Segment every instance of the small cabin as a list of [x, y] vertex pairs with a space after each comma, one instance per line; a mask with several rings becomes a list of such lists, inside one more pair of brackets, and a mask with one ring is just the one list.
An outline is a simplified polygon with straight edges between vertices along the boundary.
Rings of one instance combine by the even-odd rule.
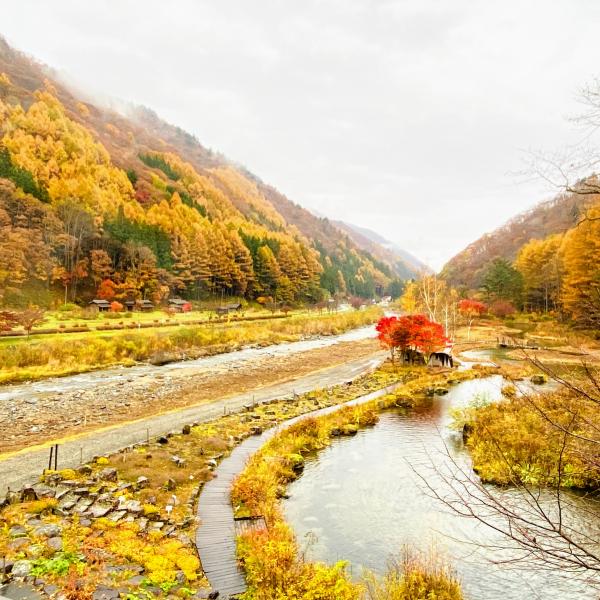
[[88, 304], [92, 309], [96, 309], [99, 312], [109, 312], [111, 309], [111, 303], [104, 299], [94, 299]]
[[134, 311], [136, 306], [136, 302], [133, 300], [128, 300], [124, 302], [124, 305], [127, 311], [128, 312], [132, 312]]
[[189, 312], [191, 309], [191, 304], [189, 301], [177, 298], [169, 299], [169, 308], [173, 309], [176, 312], [182, 313], [183, 312]]
[[450, 352], [446, 350], [442, 351], [434, 352], [429, 356], [428, 364], [429, 366], [438, 367], [447, 367], [454, 368], [454, 363], [453, 358]]
[[146, 312], [150, 312], [154, 310], [154, 305], [151, 301], [147, 300], [141, 300], [138, 305], [141, 311]]
[[243, 304], [239, 303], [234, 303], [226, 305], [217, 307], [214, 311], [219, 315], [225, 315], [241, 310]]

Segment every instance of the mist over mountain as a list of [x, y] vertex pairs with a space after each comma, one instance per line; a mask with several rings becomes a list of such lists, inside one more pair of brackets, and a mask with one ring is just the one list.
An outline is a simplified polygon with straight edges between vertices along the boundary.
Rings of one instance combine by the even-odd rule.
[[349, 223], [341, 221], [332, 221], [336, 226], [349, 236], [354, 243], [380, 260], [389, 265], [398, 276], [403, 279], [411, 279], [419, 276], [419, 274], [432, 272], [431, 268], [419, 259], [395, 243], [390, 241], [375, 231]]
[[[179, 295], [193, 299], [213, 294], [252, 298], [267, 296], [289, 303], [319, 301], [330, 294], [351, 294], [368, 298], [383, 293], [395, 278], [411, 276], [411, 271], [398, 270], [375, 246], [369, 250], [323, 218], [317, 217], [244, 168], [205, 146], [194, 135], [161, 119], [153, 110], [110, 100], [111, 109], [91, 101], [89, 95], [62, 83], [66, 79], [0, 40], [0, 203], [3, 231], [0, 248], [10, 259], [11, 271], [22, 274], [17, 278], [0, 280], [0, 292], [7, 301], [24, 304], [35, 295], [49, 305], [60, 297], [72, 301], [87, 301], [108, 285], [116, 298]], [[28, 251], [21, 249], [28, 238]]]

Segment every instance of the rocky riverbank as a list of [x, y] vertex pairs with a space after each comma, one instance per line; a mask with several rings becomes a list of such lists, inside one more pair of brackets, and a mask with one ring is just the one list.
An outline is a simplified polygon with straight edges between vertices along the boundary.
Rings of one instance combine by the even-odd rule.
[[204, 368], [183, 368], [150, 374], [140, 374], [128, 378], [126, 369], [118, 380], [106, 381], [88, 389], [50, 393], [40, 397], [20, 396], [0, 404], [0, 452], [12, 451], [66, 435], [71, 435], [149, 415], [212, 401], [282, 381], [286, 381], [321, 369], [372, 354], [378, 350], [377, 341], [370, 339], [336, 344], [333, 351], [331, 346], [283, 356], [265, 354], [252, 360], [242, 360]]

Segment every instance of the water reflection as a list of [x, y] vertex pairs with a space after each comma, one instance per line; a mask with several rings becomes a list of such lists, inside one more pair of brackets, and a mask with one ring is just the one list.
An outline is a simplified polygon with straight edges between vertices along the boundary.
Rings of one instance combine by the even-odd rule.
[[[453, 387], [448, 395], [434, 398], [432, 405], [418, 410], [385, 412], [376, 428], [361, 431], [354, 437], [336, 441], [315, 459], [307, 461], [304, 475], [290, 486], [291, 498], [283, 503], [286, 516], [300, 539], [308, 543], [309, 557], [330, 562], [342, 559], [348, 560], [354, 575], [359, 576], [363, 568], [382, 572], [391, 558], [405, 543], [426, 550], [433, 545], [449, 557], [457, 570], [468, 598], [490, 600], [598, 598], [597, 591], [573, 582], [560, 574], [509, 568], [489, 562], [504, 558], [501, 550], [491, 551], [489, 545], [495, 542], [503, 545], [504, 539], [476, 521], [459, 517], [425, 492], [417, 473], [426, 474], [431, 485], [442, 487], [444, 483], [432, 471], [432, 464], [438, 469], [450, 463], [446, 449], [459, 464], [469, 469], [469, 457], [463, 448], [461, 435], [447, 428], [451, 421], [450, 408], [468, 404], [478, 395], [493, 401], [501, 399], [502, 377], [495, 376], [482, 380], [467, 381]], [[521, 492], [514, 490], [498, 491], [508, 502]]]

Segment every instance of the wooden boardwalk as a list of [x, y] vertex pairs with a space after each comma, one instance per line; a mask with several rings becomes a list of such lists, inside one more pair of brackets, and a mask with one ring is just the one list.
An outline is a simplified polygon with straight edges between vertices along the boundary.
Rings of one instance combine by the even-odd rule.
[[264, 444], [277, 433], [305, 417], [327, 414], [345, 406], [361, 404], [391, 392], [402, 384], [398, 383], [342, 404], [316, 410], [288, 420], [258, 435], [247, 438], [233, 450], [231, 454], [221, 462], [215, 472], [216, 477], [205, 484], [199, 498], [197, 514], [201, 522], [196, 534], [196, 543], [204, 572], [213, 590], [218, 591], [220, 599], [234, 598], [245, 591], [247, 587], [244, 574], [236, 559], [236, 539], [240, 526], [236, 528], [236, 524], [230, 498], [230, 492], [233, 481], [244, 468], [249, 458]]

